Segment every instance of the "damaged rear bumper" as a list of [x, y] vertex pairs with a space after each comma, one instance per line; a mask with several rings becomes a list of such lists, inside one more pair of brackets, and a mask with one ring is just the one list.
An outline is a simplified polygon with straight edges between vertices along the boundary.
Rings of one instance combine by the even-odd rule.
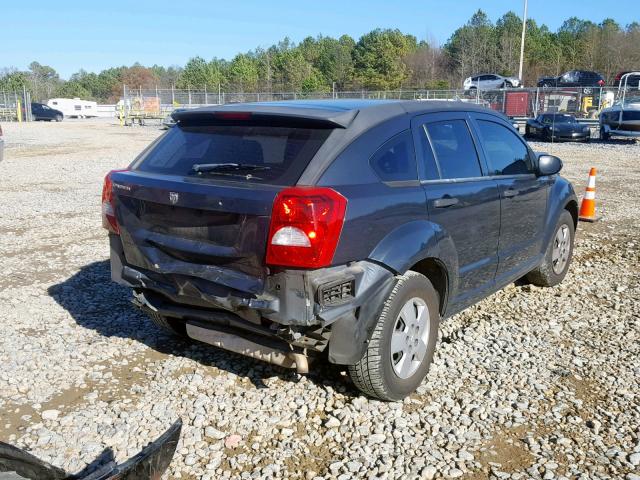
[[[187, 324], [233, 335], [265, 347], [261, 352], [249, 354], [250, 349], [242, 347], [228, 348], [220, 344], [224, 348], [258, 358], [268, 357], [272, 348], [285, 354], [285, 360], [277, 364], [291, 363], [291, 355], [321, 352], [328, 346], [328, 356], [331, 363], [354, 364], [362, 355], [379, 314], [395, 283], [394, 273], [377, 263], [364, 260], [346, 265], [309, 271], [297, 270], [283, 270], [267, 275], [261, 294], [228, 288], [220, 283], [182, 274], [178, 275], [149, 271], [127, 265], [121, 243], [117, 236], [111, 234], [111, 274], [114, 281], [134, 288], [136, 305], [144, 310], [183, 320]], [[300, 366], [301, 359], [292, 362]]]
[[[91, 467], [73, 475], [43, 461], [25, 451], [8, 444], [0, 442], [0, 478], [31, 480], [41, 480], [45, 479], [56, 480], [69, 479], [84, 480], [128, 480], [159, 479], [168, 468], [177, 446], [182, 426], [182, 421], [178, 420], [162, 435], [142, 450], [138, 454], [121, 464], [117, 464], [111, 460], [101, 463], [101, 459], [96, 460]], [[100, 456], [108, 459], [113, 457], [113, 452], [106, 451]]]

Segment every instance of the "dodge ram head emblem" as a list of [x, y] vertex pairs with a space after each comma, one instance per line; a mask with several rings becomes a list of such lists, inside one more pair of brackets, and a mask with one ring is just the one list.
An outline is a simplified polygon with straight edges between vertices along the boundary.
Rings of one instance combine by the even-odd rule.
[[179, 198], [179, 194], [176, 192], [169, 192], [169, 199], [171, 204], [174, 205], [178, 202]]

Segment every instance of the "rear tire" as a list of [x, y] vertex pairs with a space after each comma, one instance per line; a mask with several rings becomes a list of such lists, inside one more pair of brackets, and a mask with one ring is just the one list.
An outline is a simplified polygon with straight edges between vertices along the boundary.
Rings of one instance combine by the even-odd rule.
[[440, 316], [438, 294], [429, 280], [417, 272], [409, 271], [404, 275], [400, 276], [391, 294], [385, 303], [363, 357], [354, 365], [349, 365], [349, 374], [357, 388], [368, 395], [383, 400], [393, 401], [402, 399], [413, 392], [423, 381], [429, 369], [437, 341]]
[[557, 222], [555, 230], [544, 256], [542, 264], [530, 272], [526, 276], [526, 280], [535, 285], [543, 287], [551, 287], [561, 283], [566, 275], [570, 265], [572, 257], [575, 230], [573, 216], [566, 210], [564, 209]]
[[600, 129], [600, 139], [606, 141], [610, 139], [610, 133], [606, 132], [606, 131], [603, 126]]
[[189, 338], [186, 332], [186, 327], [184, 323], [172, 318], [165, 317], [155, 312], [147, 312], [147, 314], [154, 324], [162, 329], [175, 335], [184, 338]]

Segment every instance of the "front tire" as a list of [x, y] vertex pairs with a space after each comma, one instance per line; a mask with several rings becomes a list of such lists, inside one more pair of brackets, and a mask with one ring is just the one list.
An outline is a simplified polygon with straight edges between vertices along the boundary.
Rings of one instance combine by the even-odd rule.
[[606, 132], [605, 128], [601, 126], [600, 131], [600, 139], [606, 141], [610, 139], [610, 133]]
[[542, 264], [527, 274], [526, 279], [532, 284], [543, 287], [551, 287], [557, 285], [562, 282], [567, 273], [572, 258], [574, 237], [575, 233], [574, 220], [571, 214], [565, 209], [560, 216], [556, 225], [553, 236], [547, 248]]
[[379, 399], [393, 401], [402, 399], [413, 392], [423, 381], [429, 369], [437, 341], [439, 320], [439, 301], [438, 294], [429, 280], [417, 272], [409, 271], [398, 278], [396, 285], [385, 303], [363, 357], [354, 365], [349, 366], [349, 374], [357, 388], [366, 394]]
[[55, 121], [57, 122], [61, 122], [63, 120], [63, 116], [61, 115], [56, 115], [55, 117]]

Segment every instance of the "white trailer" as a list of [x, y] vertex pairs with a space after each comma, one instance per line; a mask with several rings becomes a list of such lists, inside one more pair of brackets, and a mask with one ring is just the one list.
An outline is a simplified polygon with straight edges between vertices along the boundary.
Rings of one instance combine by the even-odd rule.
[[48, 100], [47, 105], [52, 108], [62, 111], [65, 117], [70, 117], [85, 118], [98, 116], [97, 102], [82, 100], [78, 98], [71, 99], [63, 98], [55, 98]]

